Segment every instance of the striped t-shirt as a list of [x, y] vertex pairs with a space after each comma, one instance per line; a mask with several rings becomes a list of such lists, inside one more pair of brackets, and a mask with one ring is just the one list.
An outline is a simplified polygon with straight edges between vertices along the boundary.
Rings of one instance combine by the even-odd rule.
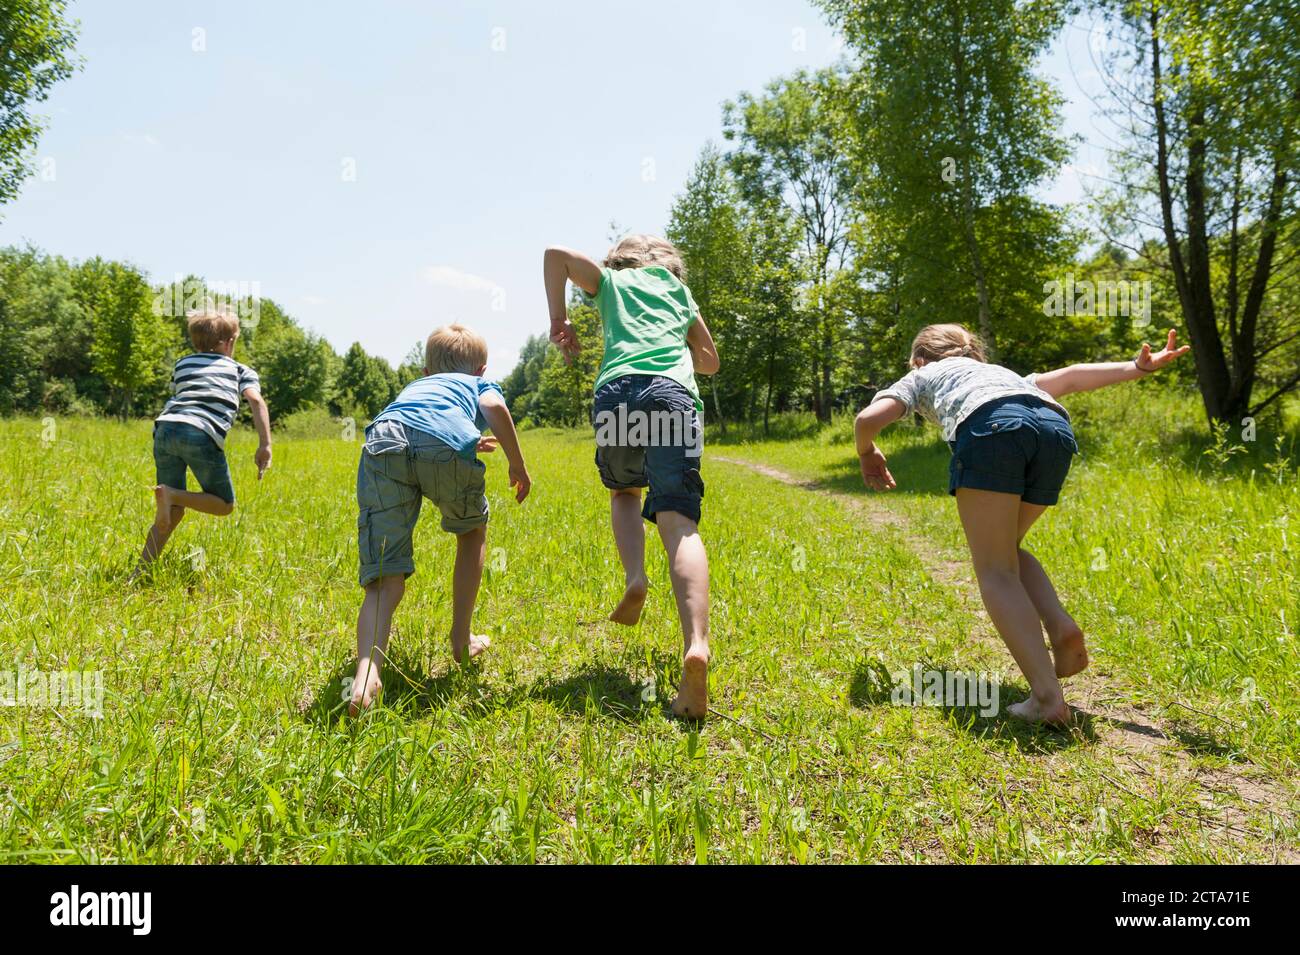
[[156, 420], [185, 423], [200, 429], [211, 437], [219, 447], [224, 449], [224, 440], [238, 412], [241, 395], [250, 388], [260, 393], [260, 379], [255, 371], [227, 356], [215, 353], [194, 353], [181, 358], [174, 367], [171, 386], [173, 394]]

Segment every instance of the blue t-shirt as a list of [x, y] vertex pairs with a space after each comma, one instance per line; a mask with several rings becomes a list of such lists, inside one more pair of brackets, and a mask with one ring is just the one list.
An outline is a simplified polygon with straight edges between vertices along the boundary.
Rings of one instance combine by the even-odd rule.
[[459, 373], [440, 373], [412, 381], [374, 420], [371, 426], [382, 421], [396, 421], [437, 438], [464, 456], [474, 457], [477, 444], [487, 425], [479, 409], [479, 397], [487, 391], [503, 394], [497, 384], [472, 375]]

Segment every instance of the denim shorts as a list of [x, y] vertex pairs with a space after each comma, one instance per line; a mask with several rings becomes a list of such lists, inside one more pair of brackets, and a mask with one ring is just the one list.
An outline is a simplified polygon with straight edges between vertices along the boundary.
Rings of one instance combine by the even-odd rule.
[[642, 513], [645, 519], [655, 523], [658, 511], [673, 511], [699, 523], [704, 486], [700, 473], [703, 433], [693, 396], [680, 383], [662, 376], [630, 375], [612, 379], [594, 392], [593, 419], [597, 440], [595, 459], [604, 486], [613, 490], [649, 487]]
[[187, 467], [193, 474], [203, 492], [214, 495], [231, 504], [235, 502], [235, 494], [225, 453], [207, 433], [192, 425], [174, 421], [157, 421], [154, 426], [154, 454], [157, 484], [185, 491]]
[[485, 493], [485, 464], [473, 456], [466, 457], [433, 436], [395, 421], [382, 421], [370, 426], [359, 464], [357, 478], [359, 582], [363, 587], [381, 576], [414, 573], [412, 534], [419, 516], [423, 498], [428, 498], [442, 513], [441, 529], [459, 535], [488, 524], [489, 508]]
[[1017, 395], [995, 400], [981, 406], [959, 426], [954, 441], [950, 442], [953, 454], [950, 464], [950, 494], [955, 494], [958, 487], [1015, 494], [1028, 504], [1055, 505], [1078, 446], [1068, 419], [1044, 400], [1028, 395]]

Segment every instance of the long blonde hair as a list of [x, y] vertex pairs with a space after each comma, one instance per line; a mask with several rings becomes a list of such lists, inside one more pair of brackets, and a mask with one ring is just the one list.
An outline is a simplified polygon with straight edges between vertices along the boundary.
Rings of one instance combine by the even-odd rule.
[[621, 239], [609, 250], [604, 261], [605, 267], [616, 270], [660, 266], [666, 268], [681, 281], [685, 282], [686, 270], [681, 253], [673, 244], [662, 238], [646, 234], [629, 234]]
[[981, 362], [987, 362], [984, 342], [962, 325], [949, 323], [926, 326], [914, 338], [911, 351], [911, 363], [915, 366], [919, 360], [933, 362], [952, 357], [968, 357]]

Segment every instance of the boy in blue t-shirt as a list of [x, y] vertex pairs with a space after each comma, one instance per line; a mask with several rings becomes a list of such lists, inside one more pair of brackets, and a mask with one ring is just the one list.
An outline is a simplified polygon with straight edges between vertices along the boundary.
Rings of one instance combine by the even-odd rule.
[[[366, 590], [357, 625], [358, 665], [349, 691], [349, 714], [355, 716], [375, 702], [382, 688], [380, 676], [394, 611], [404, 593], [406, 578], [414, 572], [412, 533], [425, 497], [442, 512], [442, 529], [458, 536], [453, 581], [452, 652], [456, 661], [464, 664], [488, 647], [488, 637], [470, 634], [470, 625], [482, 574], [489, 512], [484, 479], [485, 467], [475, 452], [492, 452], [500, 444], [507, 456], [509, 481], [520, 503], [527, 497], [531, 485], [512, 419], [499, 387], [481, 377], [488, 361], [486, 340], [460, 324], [435, 329], [426, 342], [425, 377], [410, 383], [368, 427], [357, 476], [359, 583]], [[495, 437], [481, 435], [489, 427]]]

